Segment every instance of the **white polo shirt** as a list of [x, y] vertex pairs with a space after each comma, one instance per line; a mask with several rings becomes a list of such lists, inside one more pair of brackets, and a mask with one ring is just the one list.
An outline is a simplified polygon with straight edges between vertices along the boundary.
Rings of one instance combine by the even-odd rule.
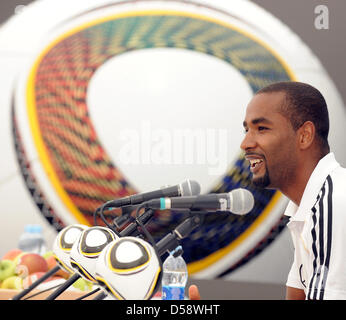
[[290, 230], [295, 250], [293, 262], [286, 285], [305, 290], [306, 299], [346, 299], [346, 169], [342, 168], [336, 160], [332, 152], [321, 159], [310, 177], [302, 197], [299, 208], [290, 200], [284, 214], [291, 217], [287, 225]]

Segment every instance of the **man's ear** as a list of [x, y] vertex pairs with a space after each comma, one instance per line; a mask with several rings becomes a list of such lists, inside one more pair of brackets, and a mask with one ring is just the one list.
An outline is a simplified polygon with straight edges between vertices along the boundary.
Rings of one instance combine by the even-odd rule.
[[298, 130], [298, 139], [299, 146], [301, 150], [305, 150], [309, 148], [312, 144], [315, 139], [316, 129], [315, 130], [315, 125], [310, 121], [306, 121]]

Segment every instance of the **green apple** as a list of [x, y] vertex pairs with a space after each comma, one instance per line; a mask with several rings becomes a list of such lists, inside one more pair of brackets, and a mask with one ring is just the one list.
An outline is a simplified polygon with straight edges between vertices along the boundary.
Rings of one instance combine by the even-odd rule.
[[0, 261], [0, 281], [2, 281], [16, 274], [15, 273], [16, 264], [14, 261], [5, 259]]
[[90, 291], [92, 289], [93, 285], [93, 283], [82, 278], [79, 278], [78, 280], [73, 283], [73, 287], [82, 291]]
[[1, 287], [3, 289], [14, 289], [19, 290], [23, 289], [22, 280], [22, 278], [18, 276], [12, 276], [6, 279], [2, 282]]

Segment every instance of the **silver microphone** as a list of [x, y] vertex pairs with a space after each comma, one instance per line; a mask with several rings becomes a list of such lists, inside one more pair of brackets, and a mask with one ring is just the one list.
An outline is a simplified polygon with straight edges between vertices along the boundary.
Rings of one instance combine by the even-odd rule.
[[163, 210], [170, 209], [176, 210], [183, 209], [212, 211], [228, 211], [238, 215], [244, 215], [251, 211], [254, 205], [254, 198], [251, 192], [246, 189], [240, 188], [239, 189], [235, 189], [228, 193], [214, 193], [203, 195], [180, 197], [164, 197], [147, 201], [145, 205], [147, 208]]

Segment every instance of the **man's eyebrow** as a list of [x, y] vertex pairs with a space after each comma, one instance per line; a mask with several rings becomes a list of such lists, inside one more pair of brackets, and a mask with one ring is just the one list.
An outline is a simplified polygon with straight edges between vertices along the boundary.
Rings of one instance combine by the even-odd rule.
[[[255, 125], [261, 123], [268, 124], [272, 124], [272, 122], [266, 118], [262, 117], [258, 118], [256, 118], [251, 121], [251, 123]], [[243, 121], [243, 127], [246, 127], [247, 126], [247, 122], [245, 121]]]

